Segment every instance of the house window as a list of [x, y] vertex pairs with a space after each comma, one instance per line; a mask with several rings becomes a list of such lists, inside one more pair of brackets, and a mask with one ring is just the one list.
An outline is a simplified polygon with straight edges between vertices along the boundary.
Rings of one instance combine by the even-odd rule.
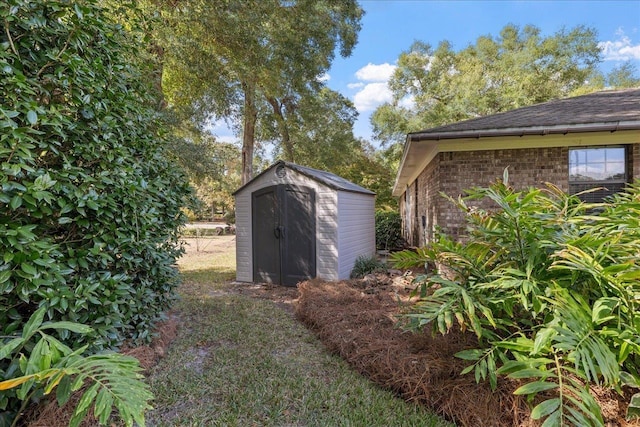
[[569, 193], [573, 194], [594, 188], [603, 188], [596, 191], [584, 194], [579, 197], [584, 201], [589, 202], [600, 202], [606, 197], [624, 189], [628, 181], [627, 168], [627, 149], [623, 146], [614, 146], [612, 147], [579, 148], [569, 149]]

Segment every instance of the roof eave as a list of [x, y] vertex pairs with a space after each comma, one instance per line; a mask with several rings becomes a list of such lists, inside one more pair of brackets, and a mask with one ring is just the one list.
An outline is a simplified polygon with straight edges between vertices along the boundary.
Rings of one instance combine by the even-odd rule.
[[407, 140], [417, 141], [428, 140], [434, 140], [472, 138], [510, 136], [541, 135], [556, 134], [565, 134], [579, 132], [612, 132], [626, 130], [640, 130], [640, 120], [635, 120], [631, 121], [624, 121], [567, 125], [544, 126], [511, 128], [503, 128], [459, 131], [441, 132], [417, 132], [408, 134]]
[[392, 194], [395, 198], [401, 196], [404, 188], [408, 183], [401, 181], [402, 172], [411, 148], [412, 144], [422, 141], [436, 141], [456, 139], [476, 139], [492, 137], [506, 137], [513, 136], [562, 134], [596, 132], [610, 132], [634, 130], [640, 130], [640, 120], [632, 120], [628, 121], [623, 121], [583, 124], [546, 126], [494, 129], [441, 132], [416, 132], [407, 134], [403, 155], [392, 191]]

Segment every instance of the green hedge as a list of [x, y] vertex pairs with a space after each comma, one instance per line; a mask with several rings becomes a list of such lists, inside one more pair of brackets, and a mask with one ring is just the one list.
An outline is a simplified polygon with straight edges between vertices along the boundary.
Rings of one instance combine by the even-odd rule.
[[[185, 223], [180, 209], [188, 193], [187, 181], [167, 156], [158, 116], [150, 106], [154, 103], [135, 59], [145, 56], [137, 46], [145, 45], [107, 17], [97, 1], [11, 1], [0, 5], [0, 18], [4, 23], [0, 61], [0, 156], [1, 162], [0, 231], [0, 335], [7, 336], [20, 328], [39, 307], [47, 307], [45, 319], [73, 321], [93, 326], [95, 334], [71, 337], [64, 329], [58, 336], [74, 348], [88, 342], [94, 350], [117, 346], [126, 339], [147, 340], [153, 324], [170, 305], [179, 279], [174, 264], [181, 252], [176, 231]], [[136, 31], [133, 9], [129, 20]]]

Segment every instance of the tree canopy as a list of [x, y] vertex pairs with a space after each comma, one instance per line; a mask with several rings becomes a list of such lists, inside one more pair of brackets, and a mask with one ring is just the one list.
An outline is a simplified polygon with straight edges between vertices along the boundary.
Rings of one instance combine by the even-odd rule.
[[[159, 39], [164, 51], [163, 87], [169, 104], [190, 114], [203, 127], [217, 119], [224, 119], [242, 135], [242, 183], [247, 182], [251, 177], [257, 124], [259, 120], [273, 119], [283, 132], [283, 110], [303, 96], [317, 92], [322, 86], [321, 77], [328, 69], [337, 49], [342, 56], [348, 56], [356, 43], [362, 11], [355, 0], [336, 2], [325, 0], [265, 0], [258, 2], [231, 0], [216, 2], [201, 0], [189, 0], [181, 2], [176, 6], [158, 0], [154, 2], [166, 22], [159, 34]], [[284, 150], [290, 149], [284, 139]]]
[[595, 30], [581, 26], [569, 30], [564, 29], [550, 36], [543, 37], [539, 28], [530, 25], [523, 28], [508, 24], [501, 31], [498, 37], [480, 36], [476, 43], [456, 52], [448, 41], [443, 41], [435, 49], [429, 44], [419, 41], [414, 43], [409, 50], [400, 55], [397, 68], [389, 83], [393, 96], [393, 101], [380, 106], [373, 114], [371, 119], [376, 138], [385, 143], [400, 141], [409, 132], [504, 111], [567, 96], [586, 85], [590, 78], [598, 75], [596, 67], [601, 60]]

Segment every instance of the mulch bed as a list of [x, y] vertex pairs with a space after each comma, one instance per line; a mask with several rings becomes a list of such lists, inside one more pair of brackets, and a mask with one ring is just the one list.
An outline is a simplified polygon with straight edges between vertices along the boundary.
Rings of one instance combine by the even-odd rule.
[[[392, 390], [405, 399], [427, 405], [440, 415], [462, 426], [485, 426], [526, 427], [540, 425], [529, 418], [530, 408], [523, 397], [513, 395], [513, 391], [522, 384], [499, 376], [498, 388], [493, 392], [487, 381], [477, 384], [473, 374], [459, 375], [468, 362], [453, 357], [456, 352], [477, 346], [474, 334], [453, 332], [445, 336], [433, 335], [428, 331], [419, 334], [406, 332], [399, 327], [397, 317], [409, 304], [407, 281], [369, 278], [365, 280], [354, 280], [338, 282], [307, 281], [298, 285], [300, 293], [296, 309], [296, 316], [319, 336], [329, 349], [346, 360], [359, 372], [384, 387]], [[598, 389], [594, 393], [601, 405], [606, 427], [639, 425], [627, 422], [624, 418], [629, 395], [622, 399], [613, 391]]]

